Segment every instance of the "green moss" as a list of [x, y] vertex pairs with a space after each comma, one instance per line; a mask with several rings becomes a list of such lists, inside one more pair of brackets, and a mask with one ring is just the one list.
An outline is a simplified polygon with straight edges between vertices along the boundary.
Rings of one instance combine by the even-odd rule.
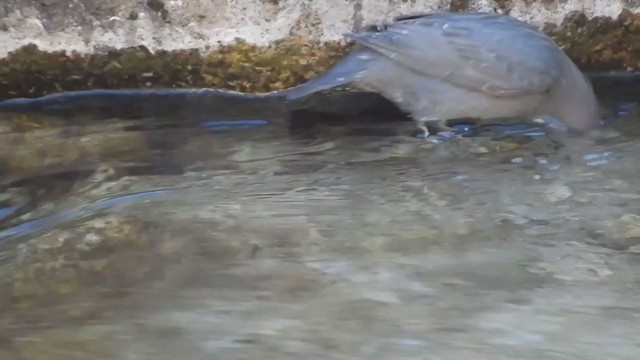
[[92, 89], [157, 88], [213, 87], [239, 91], [254, 92], [277, 90], [298, 84], [315, 76], [329, 67], [334, 61], [343, 56], [348, 46], [340, 43], [311, 44], [302, 39], [294, 38], [276, 42], [266, 47], [259, 47], [240, 40], [232, 44], [221, 46], [216, 50], [203, 57], [198, 50], [159, 51], [154, 53], [143, 47], [137, 47], [110, 51], [104, 54], [81, 55], [74, 53], [40, 51], [35, 45], [28, 45], [16, 50], [0, 61], [0, 100], [18, 97], [37, 97], [56, 92]]
[[299, 38], [290, 38], [285, 40], [275, 42], [266, 47], [259, 47], [238, 39], [233, 45], [222, 46], [207, 56], [203, 70], [207, 86], [246, 92], [265, 92], [279, 90], [297, 85], [315, 77], [329, 68], [347, 52], [348, 46], [338, 42], [331, 42], [322, 44], [309, 42]]
[[584, 13], [574, 12], [568, 15], [560, 26], [547, 26], [545, 30], [567, 53], [582, 69], [601, 71], [614, 70], [635, 70], [640, 69], [640, 15], [635, 14], [628, 10], [623, 10], [617, 18], [599, 17], [588, 19]]
[[197, 50], [163, 51], [152, 53], [143, 47], [128, 48], [110, 51], [104, 54], [83, 55], [74, 53], [40, 51], [35, 45], [27, 45], [11, 53], [0, 61], [0, 99], [20, 97], [37, 97], [56, 92], [92, 89], [98, 88], [107, 89], [165, 87], [204, 87], [201, 71], [203, 59]]

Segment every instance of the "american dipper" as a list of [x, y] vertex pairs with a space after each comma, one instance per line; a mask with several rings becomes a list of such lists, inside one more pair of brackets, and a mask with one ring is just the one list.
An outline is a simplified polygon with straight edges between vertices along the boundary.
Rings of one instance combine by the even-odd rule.
[[287, 100], [293, 101], [323, 90], [346, 85], [381, 94], [411, 116], [428, 136], [427, 123], [442, 127], [446, 120], [469, 118], [482, 119], [521, 118], [529, 120], [548, 115], [564, 123], [569, 129], [584, 133], [601, 125], [598, 102], [588, 79], [553, 40], [537, 29], [512, 17], [486, 13], [431, 13], [396, 18], [391, 24], [371, 27], [365, 31], [345, 34], [357, 44], [352, 52], [322, 76], [294, 88], [285, 90]]

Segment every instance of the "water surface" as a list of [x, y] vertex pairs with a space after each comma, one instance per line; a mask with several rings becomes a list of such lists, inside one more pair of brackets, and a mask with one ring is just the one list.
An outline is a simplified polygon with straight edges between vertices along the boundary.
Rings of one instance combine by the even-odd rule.
[[99, 119], [11, 114], [3, 119], [1, 154], [3, 169], [0, 210], [0, 295], [0, 359], [493, 359], [636, 359], [640, 357], [640, 244], [640, 129], [630, 100], [615, 102], [623, 120], [615, 126], [619, 134], [596, 140], [579, 139], [541, 128], [491, 127], [471, 136], [434, 143], [411, 137], [412, 123], [335, 120], [300, 132], [275, 117], [216, 117], [195, 121], [185, 118]]

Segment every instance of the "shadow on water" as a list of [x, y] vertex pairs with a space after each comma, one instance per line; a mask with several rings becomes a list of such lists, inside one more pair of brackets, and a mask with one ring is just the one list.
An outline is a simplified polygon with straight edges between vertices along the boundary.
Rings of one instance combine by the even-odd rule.
[[640, 355], [639, 326], [640, 285], [640, 186], [636, 180], [639, 169], [640, 131], [635, 108], [640, 93], [637, 75], [591, 74], [599, 96], [610, 110], [609, 131], [597, 140], [578, 139], [535, 124], [456, 124], [463, 137], [445, 137], [438, 144], [415, 138], [413, 122], [374, 94], [324, 94], [290, 113], [271, 98], [210, 91], [158, 91], [88, 92], [37, 100], [13, 100], [13, 109], [0, 115], [0, 359], [172, 359], [311, 358], [636, 359]]

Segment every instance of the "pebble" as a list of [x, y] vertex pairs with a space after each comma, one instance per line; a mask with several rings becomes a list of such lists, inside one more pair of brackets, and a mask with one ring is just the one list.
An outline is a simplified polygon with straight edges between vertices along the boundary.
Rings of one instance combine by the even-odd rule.
[[553, 185], [546, 189], [544, 193], [544, 197], [547, 202], [556, 203], [565, 200], [569, 198], [573, 195], [573, 191], [568, 186], [564, 185]]
[[640, 238], [640, 216], [632, 214], [626, 214], [617, 219], [610, 220], [606, 222], [606, 227], [608, 227], [609, 231], [607, 231], [608, 235], [614, 238], [631, 239], [636, 238]]

